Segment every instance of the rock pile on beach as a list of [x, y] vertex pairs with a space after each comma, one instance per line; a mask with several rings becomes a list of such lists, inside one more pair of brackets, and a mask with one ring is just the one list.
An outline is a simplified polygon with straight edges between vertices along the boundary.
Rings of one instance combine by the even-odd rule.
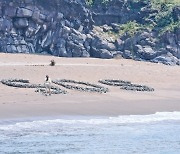
[[99, 80], [100, 83], [112, 86], [116, 86], [120, 87], [120, 89], [128, 90], [137, 91], [154, 91], [154, 89], [150, 87], [144, 85], [134, 84], [133, 85], [130, 81], [118, 80], [114, 80], [107, 79], [103, 80]]
[[[109, 91], [108, 88], [103, 88], [105, 87], [95, 84], [93, 84], [86, 82], [71, 80], [61, 79], [63, 80], [54, 80], [53, 83], [57, 84], [64, 87], [68, 89], [81, 91], [84, 92], [94, 92], [103, 93], [107, 93]], [[82, 86], [79, 86], [80, 85]]]
[[[8, 53], [33, 53], [48, 54], [63, 57], [92, 57], [109, 59], [119, 56], [130, 59], [154, 62], [158, 63], [159, 62], [170, 65], [180, 65], [180, 27], [178, 27], [173, 30], [164, 32], [159, 38], [158, 30], [149, 29], [144, 26], [144, 30], [139, 31], [132, 36], [127, 33], [123, 34], [119, 33], [122, 29], [121, 25], [133, 22], [143, 25], [148, 22], [151, 25], [156, 25], [155, 17], [160, 11], [152, 7], [151, 2], [142, 0], [138, 1], [124, 0], [113, 0], [109, 1], [105, 4], [100, 0], [93, 0], [93, 5], [88, 3], [92, 1], [84, 0], [5, 0], [0, 0], [0, 51]], [[174, 23], [178, 23], [180, 16], [180, 6], [175, 6], [172, 10], [170, 15]]]
[[[46, 93], [46, 89], [45, 89], [46, 87], [44, 85], [40, 84], [32, 84], [28, 81], [30, 80], [18, 79], [4, 79], [6, 80], [1, 80], [1, 83], [6, 85], [8, 86], [22, 88], [36, 88], [36, 91], [34, 92], [40, 92], [44, 94]], [[67, 92], [57, 87], [51, 86], [51, 93], [54, 94], [66, 94]]]
[[[52, 83], [56, 84], [65, 88], [72, 90], [77, 90], [83, 92], [90, 92], [105, 93], [109, 92], [109, 89], [99, 85], [86, 82], [71, 80], [63, 79], [59, 79], [57, 80], [53, 80]], [[108, 85], [112, 86], [116, 86], [120, 87], [120, 89], [136, 91], [154, 91], [154, 89], [144, 85], [134, 84], [128, 81], [118, 80], [111, 80], [106, 79], [104, 80], [99, 80], [99, 83]], [[46, 93], [46, 88], [44, 85], [40, 84], [32, 84], [28, 81], [30, 80], [18, 79], [3, 79], [5, 80], [1, 80], [1, 83], [6, 85], [8, 86], [22, 88], [36, 88], [36, 91], [34, 92], [40, 92], [44, 94]], [[64, 90], [62, 90], [58, 87], [56, 87], [52, 85], [51, 88], [51, 93], [54, 94], [65, 94], [68, 93]]]
[[[109, 91], [108, 88], [104, 88], [104, 87], [99, 85], [93, 84], [86, 82], [70, 80], [63, 79], [61, 80], [54, 80], [52, 81], [53, 83], [61, 86], [68, 89], [81, 91], [82, 92], [92, 92], [105, 93]], [[8, 86], [22, 88], [36, 88], [35, 92], [39, 92], [44, 94], [46, 93], [46, 89], [45, 85], [39, 84], [32, 84], [28, 81], [30, 80], [20, 79], [3, 79], [5, 80], [1, 80], [1, 83]], [[67, 92], [68, 91], [62, 90], [58, 87], [51, 85], [51, 93], [54, 94], [66, 94]]]

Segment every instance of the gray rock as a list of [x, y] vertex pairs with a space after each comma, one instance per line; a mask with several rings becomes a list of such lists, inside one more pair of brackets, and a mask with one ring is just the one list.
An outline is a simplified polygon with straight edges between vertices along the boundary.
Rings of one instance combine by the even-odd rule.
[[15, 22], [14, 21], [14, 26], [17, 28], [24, 28], [28, 27], [28, 20], [25, 18], [17, 18]]
[[7, 45], [6, 52], [9, 53], [16, 53], [17, 51], [17, 49], [15, 45]]
[[104, 59], [109, 59], [113, 58], [113, 54], [109, 51], [105, 49], [101, 49], [100, 51], [101, 53], [100, 57]]
[[17, 48], [18, 53], [30, 53], [30, 51], [27, 45], [18, 45]]
[[64, 39], [67, 39], [70, 33], [71, 33], [71, 29], [69, 27], [65, 26], [62, 28], [62, 34], [61, 34]]
[[77, 44], [83, 44], [84, 43], [86, 39], [86, 35], [85, 34], [81, 34], [81, 33], [75, 30], [74, 29], [70, 35], [72, 40]]
[[117, 50], [122, 51], [124, 50], [124, 41], [123, 41], [119, 38], [115, 40], [115, 43]]
[[134, 42], [133, 38], [129, 38], [125, 40], [124, 43], [124, 50], [133, 50]]
[[39, 10], [35, 10], [32, 15], [32, 18], [35, 22], [42, 23], [44, 22], [40, 19], [40, 11]]
[[57, 17], [58, 21], [59, 20], [63, 19], [64, 15], [62, 13], [58, 12]]
[[82, 50], [82, 54], [81, 57], [90, 57], [90, 55], [88, 51], [84, 50]]
[[151, 46], [146, 46], [142, 47], [141, 45], [135, 45], [134, 48], [135, 53], [141, 58], [146, 60], [150, 60], [156, 57], [157, 56], [157, 52], [150, 47]]
[[169, 54], [159, 56], [155, 58], [152, 60], [150, 61], [157, 63], [162, 63], [168, 65], [177, 65], [178, 63], [178, 66], [180, 62], [179, 59], [178, 59], [175, 57], [170, 53], [167, 53]]
[[16, 12], [17, 8], [13, 6], [9, 6], [4, 9], [5, 11], [5, 15], [11, 18], [16, 16]]
[[33, 29], [35, 28], [29, 26], [26, 31], [25, 33], [26, 37], [27, 37], [31, 38], [34, 34], [36, 30], [37, 29]]
[[39, 15], [39, 19], [42, 20], [46, 20], [47, 16], [44, 14], [40, 13]]
[[71, 50], [73, 58], [74, 57], [81, 57], [82, 55], [82, 51], [85, 50], [85, 49], [82, 44], [78, 44], [78, 45], [72, 42], [72, 41], [68, 41], [70, 42], [67, 42], [67, 47]]
[[108, 32], [109, 31], [113, 29], [111, 27], [107, 25], [103, 25], [103, 27], [102, 27], [104, 32]]
[[112, 43], [105, 40], [101, 38], [95, 38], [92, 42], [92, 46], [93, 46], [98, 49], [105, 49], [111, 51], [112, 51], [116, 50], [116, 46]]
[[114, 32], [118, 33], [120, 29], [120, 28], [119, 24], [115, 23], [111, 23], [111, 25], [113, 29]]
[[57, 46], [60, 48], [65, 48], [66, 42], [63, 38], [59, 38], [57, 41]]
[[173, 54], [175, 57], [180, 58], [180, 48], [177, 47], [179, 46], [173, 46], [167, 45], [166, 48], [166, 50]]
[[32, 10], [30, 10], [26, 8], [18, 8], [17, 11], [17, 15], [15, 16], [20, 17], [32, 17], [33, 13]]
[[103, 53], [99, 50], [101, 49], [96, 49], [95, 47], [91, 47], [90, 52], [90, 56], [93, 57], [97, 58], [101, 58], [101, 53]]
[[122, 56], [127, 59], [133, 59], [133, 57], [132, 52], [128, 50], [124, 50], [123, 55]]
[[49, 46], [50, 46], [50, 45], [52, 42], [52, 31], [49, 31], [44, 37], [41, 44], [42, 47], [45, 48]]
[[176, 21], [180, 21], [180, 6], [177, 6], [173, 8], [173, 12], [172, 12], [174, 20]]
[[61, 47], [63, 48], [59, 48], [58, 52], [58, 56], [63, 57], [69, 57], [69, 56], [65, 47]]
[[31, 6], [34, 2], [34, 0], [24, 0], [24, 3], [27, 4], [31, 4]]
[[8, 20], [9, 19], [0, 18], [0, 30], [6, 32], [8, 32], [8, 34], [11, 30], [13, 26], [11, 20], [10, 19]]

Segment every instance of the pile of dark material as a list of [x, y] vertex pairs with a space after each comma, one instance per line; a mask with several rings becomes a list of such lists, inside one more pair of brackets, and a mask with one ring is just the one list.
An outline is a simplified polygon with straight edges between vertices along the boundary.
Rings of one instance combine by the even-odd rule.
[[[32, 84], [28, 81], [30, 80], [18, 79], [8, 79], [6, 80], [2, 80], [1, 83], [6, 85], [8, 86], [22, 88], [35, 88], [38, 89], [34, 92], [40, 92], [44, 94], [46, 93], [45, 86], [41, 84]], [[54, 94], [66, 94], [66, 91], [60, 89], [60, 88], [52, 86], [51, 89], [52, 89], [51, 93]]]
[[[86, 82], [71, 80], [63, 79], [61, 80], [54, 80], [52, 81], [53, 83], [64, 87], [68, 89], [81, 91], [84, 92], [91, 92], [106, 93], [110, 90], [109, 89], [99, 85]], [[120, 89], [136, 91], [154, 91], [154, 89], [150, 87], [144, 85], [134, 84], [128, 81], [118, 80], [112, 80], [106, 79], [104, 80], [99, 80], [99, 84], [100, 83], [112, 86], [116, 86], [120, 87]], [[8, 86], [22, 88], [36, 88], [36, 91], [34, 92], [40, 92], [44, 94], [46, 93], [46, 88], [44, 85], [40, 84], [32, 84], [28, 81], [30, 80], [18, 79], [8, 79], [6, 80], [2, 80], [1, 83], [6, 85]], [[64, 90], [61, 90], [61, 89], [55, 86], [51, 86], [51, 93], [54, 94], [64, 94], [68, 93]]]
[[19, 79], [8, 79], [6, 80], [2, 80], [1, 82], [6, 85], [8, 86], [22, 88], [43, 88], [43, 85], [33, 84], [30, 83], [29, 80]]
[[[62, 86], [68, 89], [81, 91], [86, 92], [93, 92], [104, 93], [108, 92], [108, 89], [103, 87], [104, 86], [100, 86], [95, 84], [91, 84], [87, 82], [83, 82], [79, 81], [69, 80], [64, 79], [62, 80], [57, 80], [51, 81], [54, 83]], [[79, 86], [78, 85], [85, 85], [85, 87]], [[76, 84], [76, 85], [72, 85], [72, 84]]]
[[116, 86], [120, 87], [120, 89], [128, 90], [137, 91], [154, 91], [154, 89], [150, 87], [144, 85], [132, 84], [132, 83], [128, 81], [118, 80], [110, 80], [107, 79], [103, 80], [99, 80], [100, 83], [112, 86]]

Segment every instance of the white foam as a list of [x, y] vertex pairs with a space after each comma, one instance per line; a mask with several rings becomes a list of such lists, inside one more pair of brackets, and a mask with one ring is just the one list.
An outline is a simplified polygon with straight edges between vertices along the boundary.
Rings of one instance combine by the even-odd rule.
[[75, 125], [79, 124], [84, 125], [84, 124], [89, 125], [95, 125], [114, 124], [125, 124], [144, 123], [148, 123], [165, 121], [170, 120], [170, 121], [175, 120], [180, 120], [180, 112], [157, 112], [157, 113], [149, 115], [124, 115], [116, 117], [102, 118], [84, 118], [78, 119], [80, 118], [72, 119], [64, 119], [46, 120], [37, 121], [27, 122], [21, 122], [11, 125], [0, 125], [0, 130], [8, 130], [16, 128], [17, 129], [28, 129], [35, 128], [33, 129], [42, 128], [46, 128], [46, 126], [54, 127], [62, 125]]

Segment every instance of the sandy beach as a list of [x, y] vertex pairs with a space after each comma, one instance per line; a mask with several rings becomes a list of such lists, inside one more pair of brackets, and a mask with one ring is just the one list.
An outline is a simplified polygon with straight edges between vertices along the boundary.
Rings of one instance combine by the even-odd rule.
[[[73, 90], [68, 90], [62, 87], [59, 87], [69, 93], [65, 94], [46, 96], [39, 93], [35, 93], [35, 89], [25, 89], [9, 87], [0, 83], [0, 119], [26, 118], [31, 117], [62, 116], [60, 115], [78, 115], [85, 116], [83, 115], [102, 116], [113, 116], [135, 114], [151, 114], [156, 112], [169, 111], [167, 112], [176, 111], [180, 111], [180, 66], [168, 66], [160, 64], [132, 61], [134, 60], [116, 59], [106, 60], [102, 59], [82, 58], [63, 58], [48, 56], [20, 54], [8, 54], [0, 53], [0, 80], [4, 79], [15, 78], [28, 79], [31, 83], [44, 84], [45, 75], [48, 74], [53, 79], [69, 79], [88, 82], [98, 84], [103, 86], [109, 88], [109, 92], [105, 94], [95, 93], [81, 92]], [[118, 87], [109, 86], [98, 83], [99, 79], [117, 79], [130, 81], [139, 84], [146, 85], [155, 89], [155, 92], [141, 92], [127, 91], [123, 90]], [[49, 66], [50, 62], [53, 58], [56, 62], [56, 66]]]

